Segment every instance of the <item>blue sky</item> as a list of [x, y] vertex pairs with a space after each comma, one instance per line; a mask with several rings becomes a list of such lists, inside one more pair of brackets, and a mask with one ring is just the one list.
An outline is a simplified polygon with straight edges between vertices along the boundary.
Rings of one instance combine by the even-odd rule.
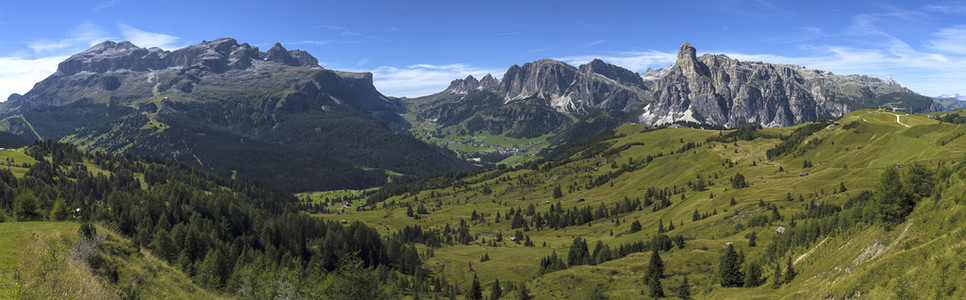
[[157, 46], [169, 50], [220, 37], [233, 37], [266, 50], [279, 41], [289, 49], [303, 49], [317, 57], [324, 68], [374, 72], [377, 89], [390, 96], [419, 96], [443, 90], [452, 79], [491, 73], [500, 78], [507, 67], [543, 58], [555, 58], [577, 65], [596, 57], [638, 72], [671, 64], [681, 43], [688, 40], [700, 53], [723, 53], [737, 59], [796, 64], [843, 74], [863, 74], [884, 78], [889, 75], [901, 84], [927, 96], [966, 92], [966, 2], [888, 1], [802, 1], [784, 0], [664, 1], [237, 1], [137, 1], [115, 0], [53, 2], [0, 0], [0, 101], [12, 92], [23, 93], [56, 70], [56, 65], [65, 58], [103, 40], [129, 40], [142, 47]]

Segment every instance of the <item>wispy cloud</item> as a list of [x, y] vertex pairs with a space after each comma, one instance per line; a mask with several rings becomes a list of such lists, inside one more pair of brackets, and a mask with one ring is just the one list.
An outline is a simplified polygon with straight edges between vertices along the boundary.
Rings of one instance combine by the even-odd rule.
[[573, 65], [578, 65], [587, 63], [596, 58], [612, 64], [620, 66], [636, 72], [643, 71], [650, 67], [663, 67], [674, 63], [676, 59], [676, 53], [672, 53], [656, 51], [629, 51], [627, 52], [621, 52], [598, 55], [592, 55], [572, 56], [557, 58], [557, 60], [563, 61]]
[[368, 71], [374, 73], [374, 85], [385, 94], [393, 96], [412, 97], [428, 95], [444, 90], [453, 79], [464, 78], [468, 75], [472, 75], [478, 78], [490, 74], [497, 76], [502, 75], [503, 70], [484, 68], [463, 64], [434, 65], [430, 64], [418, 64], [401, 68], [388, 66], [381, 67]]
[[557, 46], [553, 46], [538, 48], [536, 48], [528, 50], [528, 52], [532, 53], [543, 52], [547, 51], [561, 48], [558, 44]]
[[124, 39], [140, 47], [148, 48], [151, 47], [158, 47], [164, 49], [171, 49], [176, 47], [173, 43], [178, 40], [178, 37], [166, 34], [149, 32], [135, 28], [126, 24], [119, 23], [118, 26]]
[[966, 55], [966, 26], [954, 26], [956, 27], [943, 28], [934, 34], [935, 39], [932, 39], [927, 42], [927, 46], [935, 51], [953, 53]]
[[604, 40], [598, 40], [589, 42], [584, 44], [577, 48], [585, 48], [594, 46], [609, 42], [611, 40], [606, 40], [606, 39]]
[[99, 3], [95, 6], [94, 6], [92, 10], [95, 11], [100, 11], [100, 10], [116, 6], [119, 2], [118, 0], [106, 0]]
[[513, 36], [524, 35], [524, 33], [522, 32], [497, 32], [499, 33], [494, 33], [491, 35], [498, 36]]
[[67, 37], [59, 40], [39, 40], [27, 43], [29, 48], [38, 53], [46, 53], [57, 52], [77, 47], [88, 47], [111, 38], [108, 33], [93, 23], [89, 22], [84, 22], [70, 30]]
[[382, 37], [363, 34], [352, 30], [346, 26], [330, 25], [321, 25], [314, 28], [323, 29], [336, 32], [341, 36], [348, 37], [352, 37], [365, 40], [388, 41], [388, 39]]
[[0, 101], [5, 101], [10, 94], [15, 93], [26, 93], [35, 84], [55, 72], [59, 63], [67, 58], [67, 56], [56, 56], [33, 59], [28, 59], [16, 56], [9, 56], [7, 57], [0, 57], [0, 85]]

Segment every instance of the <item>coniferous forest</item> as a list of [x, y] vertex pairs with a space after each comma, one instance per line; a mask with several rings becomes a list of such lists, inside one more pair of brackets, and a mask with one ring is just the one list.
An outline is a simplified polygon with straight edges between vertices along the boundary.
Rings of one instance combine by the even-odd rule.
[[[12, 221], [62, 221], [73, 220], [87, 224], [93, 223], [130, 238], [131, 248], [147, 250], [182, 271], [203, 287], [223, 294], [264, 299], [280, 297], [315, 298], [377, 299], [396, 293], [389, 288], [399, 282], [422, 284], [442, 290], [446, 283], [420, 272], [422, 265], [417, 250], [394, 239], [384, 240], [372, 228], [357, 222], [346, 225], [322, 220], [299, 212], [302, 204], [292, 195], [270, 185], [251, 181], [228, 179], [197, 170], [176, 162], [78, 151], [77, 146], [51, 141], [38, 141], [23, 151], [36, 160], [21, 178], [7, 169], [0, 170], [0, 210]], [[91, 256], [86, 260], [101, 278], [117, 277], [117, 266], [97, 256]], [[124, 288], [125, 297], [139, 297], [137, 285]]]

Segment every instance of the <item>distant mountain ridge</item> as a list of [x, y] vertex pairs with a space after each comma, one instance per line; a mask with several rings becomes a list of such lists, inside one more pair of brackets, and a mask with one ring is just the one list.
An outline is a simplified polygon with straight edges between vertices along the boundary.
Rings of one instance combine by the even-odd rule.
[[644, 83], [640, 76], [629, 70], [596, 59], [586, 64], [575, 67], [560, 61], [549, 59], [543, 59], [521, 65], [512, 65], [499, 81], [488, 74], [478, 81], [471, 75], [464, 79], [455, 79], [443, 93], [464, 94], [474, 91], [486, 91], [501, 94], [506, 102], [534, 97], [549, 100], [550, 105], [559, 111], [566, 112], [584, 112], [593, 108], [606, 108], [622, 110], [632, 110], [641, 108], [649, 99], [648, 87]]
[[824, 71], [805, 68], [801, 66], [739, 61], [723, 55], [705, 54], [698, 58], [695, 48], [685, 42], [680, 49], [675, 64], [664, 68], [648, 70], [639, 74], [597, 59], [576, 68], [560, 61], [545, 59], [525, 64], [511, 66], [500, 80], [489, 75], [478, 81], [471, 76], [455, 80], [441, 94], [465, 95], [475, 91], [487, 91], [503, 96], [506, 102], [531, 97], [546, 99], [551, 107], [562, 113], [583, 115], [594, 110], [605, 109], [640, 113], [637, 122], [650, 125], [661, 125], [684, 122], [730, 127], [745, 125], [759, 125], [769, 127], [787, 126], [825, 119], [832, 119], [856, 109], [887, 107], [901, 108], [911, 112], [939, 111], [943, 107], [931, 99], [903, 87], [890, 77], [883, 79], [859, 75], [840, 76]]
[[232, 174], [269, 181], [293, 191], [372, 187], [384, 184], [389, 174], [424, 175], [450, 171], [468, 170], [470, 166], [456, 158], [454, 154], [391, 130], [409, 126], [398, 114], [403, 108], [401, 103], [380, 93], [372, 84], [372, 74], [335, 71], [320, 67], [316, 58], [304, 51], [286, 49], [278, 43], [265, 52], [230, 38], [221, 38], [170, 51], [140, 48], [128, 42], [105, 42], [72, 56], [60, 64], [57, 71], [22, 96], [14, 96], [0, 105], [0, 130], [31, 139], [43, 138], [67, 141], [87, 149], [174, 159], [224, 175]]
[[953, 99], [961, 101], [966, 101], [966, 95], [961, 95], [957, 93], [953, 93], [955, 94], [943, 94], [936, 97], [936, 98], [943, 99]]
[[831, 119], [857, 109], [882, 107], [903, 108], [910, 112], [922, 112], [939, 110], [940, 106], [929, 98], [902, 87], [890, 78], [884, 80], [860, 75], [840, 76], [825, 71], [808, 69], [799, 66], [737, 61], [724, 55], [707, 54], [697, 57], [695, 48], [685, 42], [681, 47], [674, 68], [657, 82], [654, 99], [645, 109], [640, 121], [645, 124], [658, 125], [683, 121], [734, 127], [742, 125], [758, 125], [770, 127], [787, 126], [824, 119]]

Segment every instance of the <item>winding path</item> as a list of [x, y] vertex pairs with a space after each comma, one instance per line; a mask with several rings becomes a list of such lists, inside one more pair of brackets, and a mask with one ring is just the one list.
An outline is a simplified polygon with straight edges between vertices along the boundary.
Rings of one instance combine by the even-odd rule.
[[898, 125], [899, 124], [904, 126], [908, 128], [912, 126], [910, 126], [901, 122], [900, 119], [900, 115], [896, 114], [894, 114], [896, 117]]

